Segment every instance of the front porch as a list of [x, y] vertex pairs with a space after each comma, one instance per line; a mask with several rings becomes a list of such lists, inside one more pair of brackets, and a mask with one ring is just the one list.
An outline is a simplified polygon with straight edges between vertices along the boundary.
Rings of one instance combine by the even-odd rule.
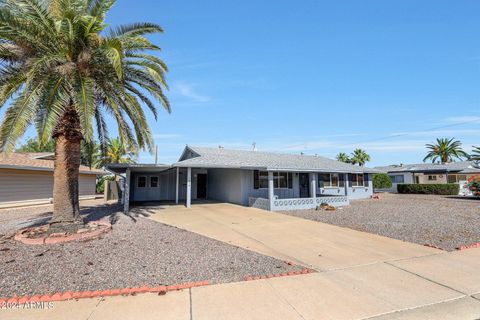
[[326, 204], [337, 207], [349, 205], [349, 201], [347, 196], [318, 196], [320, 197], [304, 198], [280, 199], [275, 199], [271, 202], [267, 199], [263, 198], [259, 198], [249, 197], [249, 206], [264, 210], [273, 211], [301, 210], [315, 209], [322, 204]]
[[[349, 205], [348, 192], [348, 174], [330, 173], [304, 172], [289, 172], [287, 178], [293, 180], [293, 184], [289, 185], [293, 192], [289, 193], [280, 192], [282, 189], [278, 187], [282, 184], [278, 180], [283, 176], [281, 172], [267, 171], [269, 172], [263, 172], [263, 176], [268, 175], [268, 180], [267, 197], [257, 196], [249, 196], [248, 201], [248, 206], [270, 211], [301, 210], [312, 209], [316, 208], [322, 204], [328, 204], [336, 207], [341, 206]], [[262, 171], [257, 175], [262, 176]]]

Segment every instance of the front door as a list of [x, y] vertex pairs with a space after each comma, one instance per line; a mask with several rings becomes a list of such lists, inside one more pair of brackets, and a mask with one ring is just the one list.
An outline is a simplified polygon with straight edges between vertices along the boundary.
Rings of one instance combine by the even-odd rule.
[[197, 174], [197, 198], [200, 199], [206, 199], [207, 195], [207, 174]]
[[307, 173], [299, 173], [299, 186], [300, 198], [306, 198], [310, 197], [309, 177], [309, 174]]

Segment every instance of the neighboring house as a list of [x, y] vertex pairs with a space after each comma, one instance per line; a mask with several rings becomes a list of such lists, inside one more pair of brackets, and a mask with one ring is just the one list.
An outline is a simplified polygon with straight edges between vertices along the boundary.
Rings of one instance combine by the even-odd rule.
[[[0, 153], [0, 208], [51, 203], [53, 192], [53, 185], [54, 153], [17, 153], [15, 152], [10, 154]], [[105, 172], [96, 170], [91, 170], [87, 167], [81, 165], [79, 179], [79, 189], [80, 199], [95, 198], [95, 189], [97, 176], [105, 174]]]
[[387, 173], [392, 181], [392, 188], [387, 191], [397, 192], [397, 184], [433, 184], [456, 183], [460, 184], [460, 194], [469, 194], [468, 188], [466, 188], [467, 181], [471, 176], [480, 175], [480, 169], [475, 167], [473, 161], [459, 161], [461, 162], [441, 163], [402, 164], [382, 167], [376, 167], [377, 170]]
[[252, 206], [274, 211], [279, 210], [302, 209], [314, 208], [323, 203], [339, 206], [348, 204], [350, 199], [369, 198], [372, 194], [371, 173], [378, 172], [372, 169], [344, 163], [318, 156], [283, 154], [254, 151], [230, 150], [219, 148], [209, 148], [186, 146], [178, 162], [172, 165], [126, 164], [114, 164], [107, 166], [109, 171], [125, 176], [125, 191], [123, 200], [126, 212], [131, 202], [160, 201], [175, 201], [184, 200], [189, 208], [193, 199], [206, 199], [232, 203], [247, 206]]

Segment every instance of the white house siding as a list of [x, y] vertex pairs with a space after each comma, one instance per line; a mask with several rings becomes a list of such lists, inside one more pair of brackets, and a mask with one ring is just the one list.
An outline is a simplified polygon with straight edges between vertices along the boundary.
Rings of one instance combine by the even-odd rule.
[[368, 183], [368, 187], [364, 186], [354, 187], [350, 187], [350, 185], [348, 185], [347, 190], [347, 195], [350, 200], [352, 200], [370, 198], [373, 194], [372, 174], [366, 174], [365, 177], [367, 179]]
[[[0, 204], [31, 201], [48, 202], [53, 196], [53, 172], [49, 171], [10, 169], [0, 169]], [[80, 174], [79, 179], [79, 193], [80, 197], [95, 197], [96, 175], [90, 175]]]
[[[175, 201], [176, 179], [176, 169], [171, 169], [167, 171], [155, 172], [134, 172], [131, 174], [130, 193], [130, 201]], [[186, 200], [187, 176], [187, 169], [181, 168], [179, 175], [179, 200]], [[197, 174], [202, 173], [207, 173], [207, 170], [203, 169], [192, 169], [192, 199], [197, 199]], [[139, 188], [137, 182], [138, 176], [145, 176], [147, 179], [147, 186], [144, 188]], [[159, 187], [150, 187], [150, 177], [159, 177]], [[209, 181], [210, 177], [208, 175], [207, 182], [207, 193], [209, 186]]]
[[[402, 173], [389, 173], [388, 176], [403, 176], [403, 178], [404, 182], [399, 184], [410, 184], [415, 183], [413, 176], [413, 174], [409, 172], [406, 172]], [[392, 181], [392, 186], [390, 189], [382, 190], [380, 191], [384, 191], [396, 193], [398, 192], [397, 187], [397, 185], [400, 183], [396, 183]]]
[[[268, 189], [266, 188], [254, 189], [254, 170], [243, 170], [242, 189], [242, 205], [248, 205], [249, 201], [249, 197], [262, 198], [268, 199]], [[281, 199], [294, 198], [299, 198], [299, 178], [298, 173], [293, 172], [292, 175], [293, 181], [291, 189], [285, 188], [278, 188], [274, 189], [274, 195]]]
[[243, 205], [249, 204], [243, 202], [242, 191], [243, 175], [243, 171], [239, 169], [208, 169], [207, 188], [207, 195], [209, 199]]
[[[264, 198], [268, 198], [268, 188], [254, 189], [254, 170], [230, 169], [208, 169], [208, 182], [207, 186], [209, 199], [234, 203], [247, 206], [249, 202], [249, 197]], [[292, 189], [284, 188], [278, 188], [274, 189], [274, 194], [279, 198], [298, 198], [299, 196], [298, 174], [292, 173], [293, 181]]]

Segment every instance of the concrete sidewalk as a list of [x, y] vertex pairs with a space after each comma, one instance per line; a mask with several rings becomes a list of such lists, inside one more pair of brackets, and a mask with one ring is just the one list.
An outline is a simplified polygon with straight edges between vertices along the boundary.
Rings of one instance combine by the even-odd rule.
[[[471, 269], [480, 267], [480, 249], [471, 249], [471, 251], [441, 254], [431, 257], [409, 259], [391, 263], [379, 263], [339, 270], [322, 272], [305, 275], [206, 286], [168, 293], [164, 296], [153, 294], [144, 294], [126, 297], [112, 297], [55, 303], [54, 310], [0, 310], [0, 319], [79, 319], [83, 320], [102, 319], [182, 319], [189, 320], [232, 319], [237, 320], [256, 319], [260, 320], [295, 319], [369, 319], [382, 320], [391, 319], [472, 320], [480, 318], [480, 295], [480, 283], [477, 276], [470, 273]], [[443, 260], [446, 264], [455, 259], [463, 262], [453, 276], [457, 278], [455, 283], [443, 284], [441, 278], [448, 279], [450, 272], [447, 267], [421, 277], [415, 273], [434, 267]], [[397, 263], [404, 265], [413, 262], [415, 266], [409, 265], [414, 273], [395, 267]], [[469, 291], [464, 293], [458, 289]]]

